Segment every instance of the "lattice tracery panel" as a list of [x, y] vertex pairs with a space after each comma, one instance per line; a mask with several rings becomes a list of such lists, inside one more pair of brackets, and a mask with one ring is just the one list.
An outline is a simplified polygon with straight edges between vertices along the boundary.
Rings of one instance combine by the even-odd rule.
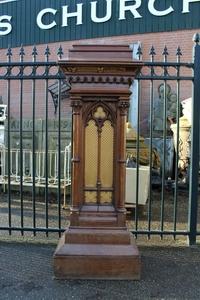
[[96, 204], [97, 202], [97, 192], [91, 191], [85, 191], [85, 203], [89, 203]]
[[101, 140], [101, 153], [100, 170], [102, 187], [112, 188], [113, 183], [113, 141], [114, 136], [113, 132], [113, 128], [110, 121], [105, 121], [102, 129]]
[[103, 204], [108, 204], [112, 203], [112, 199], [113, 193], [111, 192], [103, 192], [102, 190], [101, 194], [100, 203]]
[[96, 187], [97, 179], [97, 173], [98, 153], [98, 137], [97, 128], [94, 120], [89, 120], [88, 125], [85, 129], [85, 186], [94, 188]]
[[87, 122], [85, 129], [85, 188], [84, 186], [85, 194], [85, 203], [94, 203], [99, 204], [112, 203], [113, 185], [113, 168], [114, 146], [114, 130], [109, 112], [102, 106], [98, 106], [97, 108], [90, 113], [90, 118]]

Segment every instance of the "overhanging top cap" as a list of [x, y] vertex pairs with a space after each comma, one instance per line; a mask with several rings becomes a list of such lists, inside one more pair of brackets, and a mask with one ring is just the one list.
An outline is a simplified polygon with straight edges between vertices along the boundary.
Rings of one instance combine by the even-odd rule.
[[69, 60], [92, 61], [132, 61], [132, 51], [129, 47], [128, 45], [73, 45], [73, 46], [69, 51]]

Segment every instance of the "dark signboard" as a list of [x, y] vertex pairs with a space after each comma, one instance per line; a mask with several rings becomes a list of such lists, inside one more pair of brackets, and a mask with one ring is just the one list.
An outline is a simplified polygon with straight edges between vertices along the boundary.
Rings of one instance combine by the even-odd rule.
[[21, 44], [28, 45], [90, 38], [123, 35], [129, 35], [139, 33], [158, 32], [197, 28], [200, 28], [200, 0], [101, 0], [21, 0], [0, 0], [0, 47], [3, 48], [20, 46]]

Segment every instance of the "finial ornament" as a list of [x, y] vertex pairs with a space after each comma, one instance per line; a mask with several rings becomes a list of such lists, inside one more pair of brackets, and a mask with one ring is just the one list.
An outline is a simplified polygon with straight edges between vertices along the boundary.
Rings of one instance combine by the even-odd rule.
[[59, 59], [62, 59], [63, 54], [63, 50], [61, 44], [57, 52], [57, 55]]
[[33, 61], [36, 61], [36, 58], [38, 54], [36, 46], [34, 44], [32, 52]]

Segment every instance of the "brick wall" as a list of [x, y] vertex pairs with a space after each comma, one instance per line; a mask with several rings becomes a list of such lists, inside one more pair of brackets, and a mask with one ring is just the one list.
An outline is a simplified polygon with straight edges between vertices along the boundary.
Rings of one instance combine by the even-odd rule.
[[[198, 32], [198, 28], [197, 30], [188, 30], [173, 32], [152, 33], [133, 35], [92, 39], [77, 41], [63, 42], [62, 45], [64, 53], [63, 58], [67, 58], [68, 49], [74, 44], [89, 44], [93, 43], [98, 44], [132, 44], [139, 41], [142, 45], [143, 53], [142, 59], [147, 62], [150, 58], [149, 55], [149, 51], [152, 45], [154, 45], [156, 53], [155, 60], [163, 60], [162, 53], [165, 45], [167, 45], [170, 61], [176, 61], [176, 50], [179, 45], [181, 47], [183, 55], [181, 59], [188, 62], [192, 60], [192, 51], [193, 45], [192, 38], [194, 33]], [[36, 86], [36, 118], [45, 118], [45, 100], [44, 83], [37, 81]], [[32, 118], [32, 97], [31, 95], [32, 91], [31, 82], [25, 82], [23, 85], [24, 96], [23, 97], [23, 118]], [[141, 107], [141, 118], [144, 129], [148, 120], [149, 108], [149, 85], [142, 82]], [[19, 118], [19, 82], [15, 81], [11, 81], [11, 117], [15, 118]], [[191, 85], [185, 82], [181, 84], [181, 100], [191, 96]], [[69, 101], [64, 100], [61, 105], [62, 117], [64, 118], [71, 113]], [[49, 44], [51, 55], [49, 60], [57, 60], [57, 50], [59, 47], [59, 43]], [[4, 103], [7, 103], [7, 95], [6, 82], [1, 80], [0, 85], [1, 94]], [[48, 110], [49, 118], [56, 118], [54, 111], [54, 106], [50, 95], [49, 93]], [[38, 55], [38, 61], [44, 61], [44, 54], [46, 45], [37, 45]], [[27, 46], [25, 49], [26, 56], [24, 58], [25, 61], [31, 61], [32, 46]], [[13, 49], [12, 61], [19, 61], [19, 48]], [[0, 50], [0, 60], [1, 62], [7, 59], [5, 55], [7, 49]], [[157, 97], [157, 86], [161, 83], [159, 82], [155, 84], [155, 97]], [[176, 86], [172, 85], [171, 87], [174, 92], [176, 92]], [[52, 84], [51, 80], [48, 84]]]

